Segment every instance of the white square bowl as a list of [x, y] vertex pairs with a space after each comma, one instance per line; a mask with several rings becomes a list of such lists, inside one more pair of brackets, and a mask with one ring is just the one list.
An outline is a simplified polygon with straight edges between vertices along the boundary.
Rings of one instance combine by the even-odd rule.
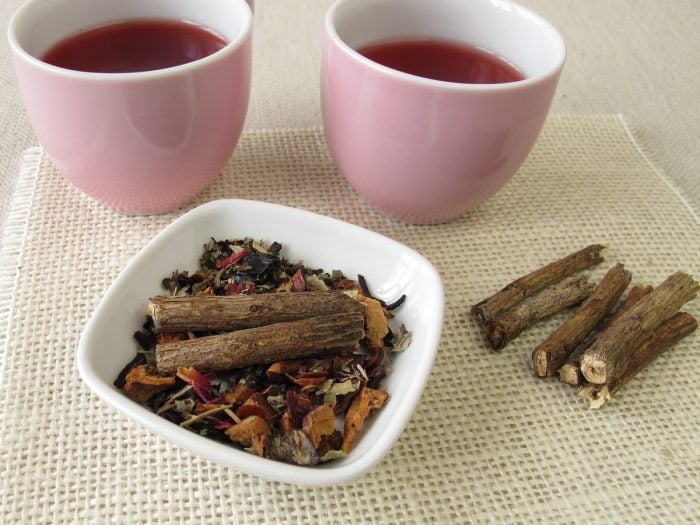
[[[387, 454], [408, 422], [422, 394], [436, 356], [443, 323], [444, 295], [440, 276], [429, 261], [404, 245], [371, 231], [334, 219], [305, 211], [269, 203], [233, 199], [213, 201], [188, 212], [163, 229], [131, 260], [107, 291], [82, 334], [77, 354], [77, 364], [80, 375], [91, 390], [110, 405], [172, 442], [196, 454], [240, 471], [267, 479], [301, 485], [326, 486], [350, 481], [369, 471]], [[132, 335], [144, 322], [149, 297], [164, 293], [159, 283], [175, 270], [196, 271], [203, 246], [211, 236], [217, 239], [249, 237], [269, 243], [276, 241], [283, 245], [281, 254], [291, 261], [301, 260], [309, 267], [343, 271], [351, 279], [364, 274], [374, 295], [391, 302], [406, 293], [406, 302], [394, 312], [396, 325], [403, 323], [412, 334], [411, 346], [395, 356], [390, 373], [383, 383], [390, 395], [389, 401], [368, 420], [353, 450], [344, 458], [312, 467], [298, 466], [260, 457], [199, 435], [170, 422], [127, 398], [112, 384], [121, 369], [134, 357], [137, 346]]]

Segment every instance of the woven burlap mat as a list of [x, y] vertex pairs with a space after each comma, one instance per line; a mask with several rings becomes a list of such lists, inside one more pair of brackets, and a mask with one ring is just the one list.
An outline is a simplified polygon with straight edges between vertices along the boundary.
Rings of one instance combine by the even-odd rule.
[[[600, 411], [589, 411], [570, 387], [532, 377], [529, 352], [563, 316], [533, 328], [499, 354], [488, 351], [468, 314], [469, 307], [514, 278], [592, 242], [608, 245], [606, 266], [623, 261], [636, 280], [657, 284], [672, 271], [683, 270], [700, 277], [700, 223], [662, 174], [655, 172], [631, 139], [619, 116], [551, 118], [528, 162], [507, 187], [477, 211], [446, 225], [422, 227], [393, 222], [372, 211], [347, 185], [330, 161], [320, 129], [247, 133], [224, 174], [189, 207], [223, 196], [278, 202], [330, 215], [380, 232], [419, 250], [436, 265], [444, 280], [447, 301], [443, 337], [433, 372], [416, 413], [392, 452], [369, 474], [347, 486], [313, 489], [268, 482], [208, 462], [170, 444], [105, 405], [81, 383], [74, 363], [80, 333], [107, 287], [134, 254], [163, 227], [184, 211], [155, 217], [125, 217], [110, 212], [69, 186], [37, 148], [27, 151], [9, 213], [0, 270], [0, 307], [2, 355], [0, 374], [0, 522], [185, 523], [492, 523], [543, 522], [663, 523], [700, 520], [700, 392], [697, 371], [700, 366], [700, 336], [694, 334], [655, 362]], [[700, 299], [686, 308], [700, 316]]]

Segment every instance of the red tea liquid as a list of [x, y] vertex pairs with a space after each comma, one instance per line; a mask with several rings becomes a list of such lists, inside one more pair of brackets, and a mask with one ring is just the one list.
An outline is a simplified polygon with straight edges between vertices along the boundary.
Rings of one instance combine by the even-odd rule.
[[520, 71], [504, 59], [492, 53], [475, 47], [438, 40], [402, 40], [376, 44], [358, 49], [359, 53], [371, 60], [387, 67], [406, 73], [430, 79], [451, 82], [473, 84], [490, 84], [514, 82], [526, 78]]
[[148, 71], [176, 66], [194, 61], [212, 54], [225, 46], [228, 42], [210, 30], [194, 24], [184, 22], [165, 20], [131, 20], [111, 24], [80, 32], [61, 41], [50, 49], [42, 58], [47, 63], [68, 69], [88, 72], [111, 73], [122, 73]]

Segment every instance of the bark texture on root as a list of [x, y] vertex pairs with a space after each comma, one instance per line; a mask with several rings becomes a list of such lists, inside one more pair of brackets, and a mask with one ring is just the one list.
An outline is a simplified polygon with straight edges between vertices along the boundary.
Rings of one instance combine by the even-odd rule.
[[532, 357], [533, 365], [536, 375], [540, 377], [547, 377], [555, 375], [561, 366], [575, 348], [579, 346], [604, 316], [610, 312], [630, 282], [631, 274], [625, 270], [622, 264], [617, 264], [608, 271], [594, 291], [581, 305], [576, 312], [545, 340], [533, 350]]
[[309, 292], [295, 293], [279, 293], [221, 296], [180, 296], [176, 297], [156, 296], [149, 299], [149, 313], [153, 319], [155, 332], [219, 331], [230, 331], [267, 325], [272, 323], [293, 321], [318, 316], [332, 314], [351, 314], [364, 311], [362, 304], [343, 292]]
[[502, 314], [524, 299], [553, 284], [580, 271], [591, 267], [603, 261], [602, 253], [605, 246], [595, 244], [587, 247], [549, 264], [512, 282], [493, 295], [473, 306], [471, 310], [472, 316], [481, 324], [485, 326], [493, 319]]
[[681, 272], [676, 272], [670, 276], [660, 285], [617, 319], [608, 329], [603, 332], [581, 356], [581, 372], [587, 381], [594, 384], [604, 384], [619, 374], [618, 370], [623, 364], [628, 351], [652, 335], [657, 328], [670, 318], [687, 302], [697, 296], [699, 286], [692, 276]]
[[559, 371], [559, 377], [562, 382], [574, 386], [581, 385], [584, 381], [580, 368], [580, 362], [582, 353], [589, 348], [593, 341], [621, 315], [635, 304], [643, 297], [652, 291], [653, 287], [647, 284], [635, 284], [630, 290], [621, 305], [610, 315], [602, 321], [600, 325], [596, 329], [596, 333], [581, 344], [572, 352], [567, 360], [561, 367]]
[[683, 312], [679, 312], [665, 322], [647, 339], [638, 347], [630, 351], [617, 367], [614, 376], [609, 377], [607, 384], [589, 384], [582, 387], [579, 392], [579, 397], [585, 400], [591, 409], [599, 408], [608, 402], [613, 395], [660, 355], [671, 348], [681, 340], [693, 332], [698, 326], [697, 320], [690, 314]]
[[546, 288], [537, 294], [524, 300], [503, 314], [491, 320], [484, 328], [485, 335], [489, 343], [494, 350], [498, 350], [504, 347], [526, 329], [534, 324], [543, 320], [571, 306], [578, 304], [591, 294], [596, 286], [585, 277], [574, 278]]
[[278, 323], [211, 336], [160, 344], [155, 347], [156, 365], [160, 373], [175, 373], [179, 367], [193, 367], [202, 372], [220, 371], [327, 353], [358, 347], [361, 339], [365, 336], [363, 315], [359, 312], [351, 315], [341, 314], [319, 316], [297, 321]]

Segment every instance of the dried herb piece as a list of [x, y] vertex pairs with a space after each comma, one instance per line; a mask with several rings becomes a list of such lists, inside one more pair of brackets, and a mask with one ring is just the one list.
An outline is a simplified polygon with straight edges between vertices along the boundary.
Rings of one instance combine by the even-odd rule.
[[502, 314], [524, 299], [564, 278], [591, 267], [603, 261], [602, 253], [604, 246], [595, 244], [587, 247], [541, 268], [514, 281], [492, 296], [473, 306], [471, 312], [472, 316], [481, 324], [486, 326], [496, 317]]
[[405, 294], [402, 295], [396, 300], [387, 304], [382, 300], [374, 296], [371, 292], [369, 288], [366, 280], [363, 275], [358, 275], [358, 283], [361, 291], [364, 296], [374, 299], [380, 303], [382, 307], [389, 311], [393, 310], [399, 307], [404, 303], [406, 298]]
[[614, 312], [601, 322], [597, 328], [595, 333], [580, 345], [572, 352], [567, 360], [561, 367], [559, 371], [559, 379], [564, 383], [576, 386], [585, 382], [580, 370], [580, 359], [583, 352], [588, 349], [598, 335], [610, 326], [619, 316], [630, 308], [651, 291], [653, 287], [646, 284], [635, 284], [630, 290], [622, 303]]
[[596, 288], [569, 319], [565, 322], [544, 341], [534, 349], [532, 355], [533, 367], [537, 376], [542, 377], [548, 377], [556, 374], [569, 355], [584, 339], [605, 315], [610, 312], [628, 285], [631, 279], [631, 274], [625, 270], [622, 264], [617, 264], [608, 271]]
[[534, 324], [543, 320], [564, 309], [579, 303], [588, 297], [596, 286], [585, 277], [580, 277], [555, 284], [524, 300], [500, 316], [491, 319], [486, 327], [485, 335], [492, 348], [498, 350], [503, 348], [523, 331]]
[[672, 347], [678, 342], [693, 332], [698, 326], [697, 320], [690, 314], [683, 312], [679, 312], [659, 326], [648, 339], [642, 342], [640, 346], [628, 352], [625, 359], [615, 368], [613, 374], [608, 377], [606, 384], [589, 384], [580, 388], [579, 397], [585, 400], [592, 409], [599, 408], [608, 402], [613, 395], [660, 355]]
[[301, 430], [294, 429], [285, 434], [277, 434], [273, 435], [270, 441], [269, 453], [272, 458], [298, 465], [307, 466], [316, 465], [320, 460], [316, 449], [307, 434]]
[[410, 346], [411, 340], [411, 334], [402, 323], [399, 327], [398, 334], [395, 334], [395, 340], [394, 340], [391, 348], [393, 352], [402, 352]]
[[683, 304], [696, 297], [699, 287], [698, 283], [688, 274], [678, 272], [671, 275], [660, 285], [617, 319], [608, 329], [604, 331], [581, 356], [581, 371], [587, 381], [596, 384], [605, 384], [610, 379], [619, 374], [618, 368], [623, 368], [627, 352], [647, 338], [662, 324], [677, 312]]

